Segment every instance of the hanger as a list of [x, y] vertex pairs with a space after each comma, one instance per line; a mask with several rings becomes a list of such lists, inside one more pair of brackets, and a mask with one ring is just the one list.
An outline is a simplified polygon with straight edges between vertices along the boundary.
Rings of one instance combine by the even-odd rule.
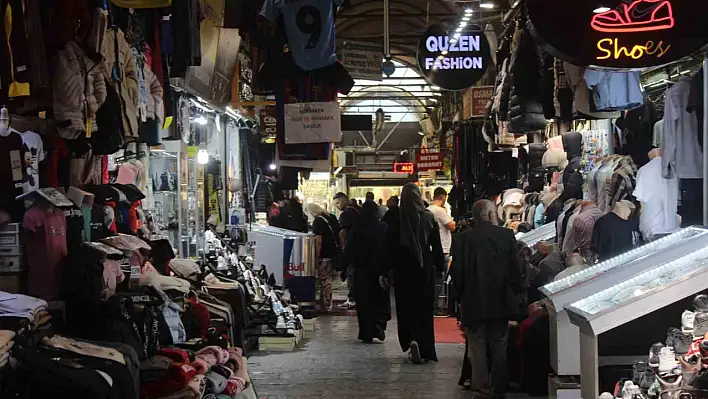
[[6, 107], [4, 105], [0, 111], [0, 136], [6, 137], [9, 136], [9, 135], [11, 131], [9, 125], [10, 124], [9, 113]]
[[53, 206], [63, 208], [69, 207], [73, 207], [74, 203], [67, 198], [63, 193], [54, 188], [50, 187], [51, 188], [43, 188], [36, 190], [17, 196], [16, 199], [19, 200], [28, 198], [33, 197]]

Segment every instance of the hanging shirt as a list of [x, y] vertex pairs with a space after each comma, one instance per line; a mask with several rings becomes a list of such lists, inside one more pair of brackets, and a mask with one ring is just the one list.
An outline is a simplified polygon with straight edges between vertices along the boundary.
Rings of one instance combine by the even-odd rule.
[[661, 171], [662, 157], [656, 157], [638, 170], [634, 195], [642, 204], [640, 216], [639, 228], [645, 239], [651, 238], [655, 235], [669, 233], [677, 229], [679, 225], [677, 216], [678, 200], [678, 181], [675, 176], [668, 179], [662, 178]]
[[593, 98], [595, 106], [598, 111], [605, 111], [626, 110], [636, 108], [644, 104], [644, 98], [641, 89], [639, 72], [612, 72], [590, 69], [586, 69], [584, 75], [587, 85], [593, 92]]
[[277, 21], [282, 14], [285, 29], [288, 40], [288, 45], [298, 66], [305, 71], [321, 68], [336, 62], [334, 21], [335, 7], [342, 5], [343, 0], [266, 0], [261, 11], [262, 15], [270, 21]]
[[40, 135], [31, 131], [27, 131], [21, 134], [24, 146], [24, 155], [23, 164], [25, 172], [25, 180], [23, 184], [23, 189], [24, 193], [31, 192], [39, 189], [39, 163], [43, 161], [45, 158], [43, 143]]
[[25, 173], [24, 174], [23, 163], [25, 158], [24, 151], [24, 145], [22, 137], [18, 132], [10, 131], [7, 136], [0, 136], [0, 187], [3, 187], [0, 191], [0, 204], [13, 201], [17, 195], [21, 195]]
[[652, 142], [653, 146], [659, 148], [663, 148], [664, 123], [663, 119], [655, 123], [654, 127], [653, 128], [653, 138]]
[[57, 299], [61, 285], [62, 271], [59, 266], [61, 261], [67, 256], [67, 231], [66, 218], [64, 212], [59, 209], [49, 209], [39, 206], [34, 206], [25, 213], [23, 223], [24, 228], [30, 232], [25, 247], [33, 249], [27, 251], [27, 259], [29, 271], [28, 280], [29, 294], [36, 297], [47, 300]]
[[634, 248], [638, 243], [638, 235], [636, 231], [636, 223], [630, 220], [624, 220], [612, 211], [596, 220], [592, 233], [591, 250], [599, 256], [599, 260], [603, 261], [619, 255]]
[[665, 93], [664, 124], [664, 153], [662, 159], [662, 176], [671, 177], [675, 175], [680, 179], [699, 179], [703, 177], [702, 169], [703, 165], [701, 148], [697, 140], [698, 126], [696, 114], [687, 112], [687, 108], [691, 86], [690, 78], [683, 77]]

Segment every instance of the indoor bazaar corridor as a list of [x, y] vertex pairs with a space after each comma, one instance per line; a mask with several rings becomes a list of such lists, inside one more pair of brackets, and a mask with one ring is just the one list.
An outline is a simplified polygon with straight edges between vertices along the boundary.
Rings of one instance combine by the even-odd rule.
[[[461, 390], [458, 384], [464, 344], [437, 344], [439, 362], [422, 365], [412, 365], [398, 345], [395, 320], [388, 325], [387, 336], [385, 343], [367, 345], [357, 341], [357, 322], [354, 316], [332, 316], [318, 318], [316, 331], [299, 348], [290, 353], [274, 352], [258, 352], [249, 358], [249, 369], [259, 397], [267, 399], [302, 399], [327, 398], [360, 399], [383, 398], [391, 399], [456, 398], [473, 398], [472, 392]], [[523, 398], [527, 395], [509, 393], [509, 398]]]

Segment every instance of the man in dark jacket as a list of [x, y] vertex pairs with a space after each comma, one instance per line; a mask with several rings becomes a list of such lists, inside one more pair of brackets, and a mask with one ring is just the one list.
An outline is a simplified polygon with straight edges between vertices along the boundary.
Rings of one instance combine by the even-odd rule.
[[[514, 234], [512, 230], [497, 226], [498, 221], [494, 204], [488, 200], [481, 200], [474, 204], [473, 211], [477, 226], [464, 232], [456, 239], [451, 273], [455, 296], [461, 305], [462, 322], [465, 328], [468, 344], [468, 354], [472, 364], [472, 389], [479, 392], [490, 393], [492, 398], [505, 398], [508, 382], [507, 359], [507, 345], [509, 325], [520, 313], [519, 300], [523, 287]], [[487, 365], [487, 348], [492, 356], [491, 379]]]
[[582, 134], [577, 132], [569, 132], [562, 135], [563, 146], [569, 162], [563, 172], [563, 190], [560, 196], [560, 201], [564, 202], [569, 199], [583, 199], [583, 193], [582, 187], [584, 181], [581, 172], [581, 159], [583, 147], [583, 141]]

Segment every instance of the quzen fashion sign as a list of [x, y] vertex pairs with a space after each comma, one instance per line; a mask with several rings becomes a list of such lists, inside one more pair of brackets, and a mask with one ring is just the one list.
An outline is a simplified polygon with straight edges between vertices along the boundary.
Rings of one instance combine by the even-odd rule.
[[595, 66], [611, 68], [640, 69], [671, 63], [700, 50], [708, 44], [708, 24], [705, 19], [708, 14], [708, 1], [702, 0], [607, 0], [600, 2], [596, 0], [528, 0], [526, 4], [530, 31], [550, 54], [571, 63], [582, 66]]
[[286, 144], [337, 142], [342, 141], [341, 120], [341, 114], [339, 104], [335, 102], [312, 102], [304, 103], [286, 104], [284, 108], [285, 114], [284, 132]]
[[430, 83], [446, 90], [460, 90], [470, 87], [482, 78], [491, 62], [491, 56], [489, 44], [483, 30], [476, 26], [469, 26], [465, 31], [459, 32], [447, 29], [441, 25], [434, 25], [429, 27], [419, 41], [417, 55], [418, 66], [421, 73]]

